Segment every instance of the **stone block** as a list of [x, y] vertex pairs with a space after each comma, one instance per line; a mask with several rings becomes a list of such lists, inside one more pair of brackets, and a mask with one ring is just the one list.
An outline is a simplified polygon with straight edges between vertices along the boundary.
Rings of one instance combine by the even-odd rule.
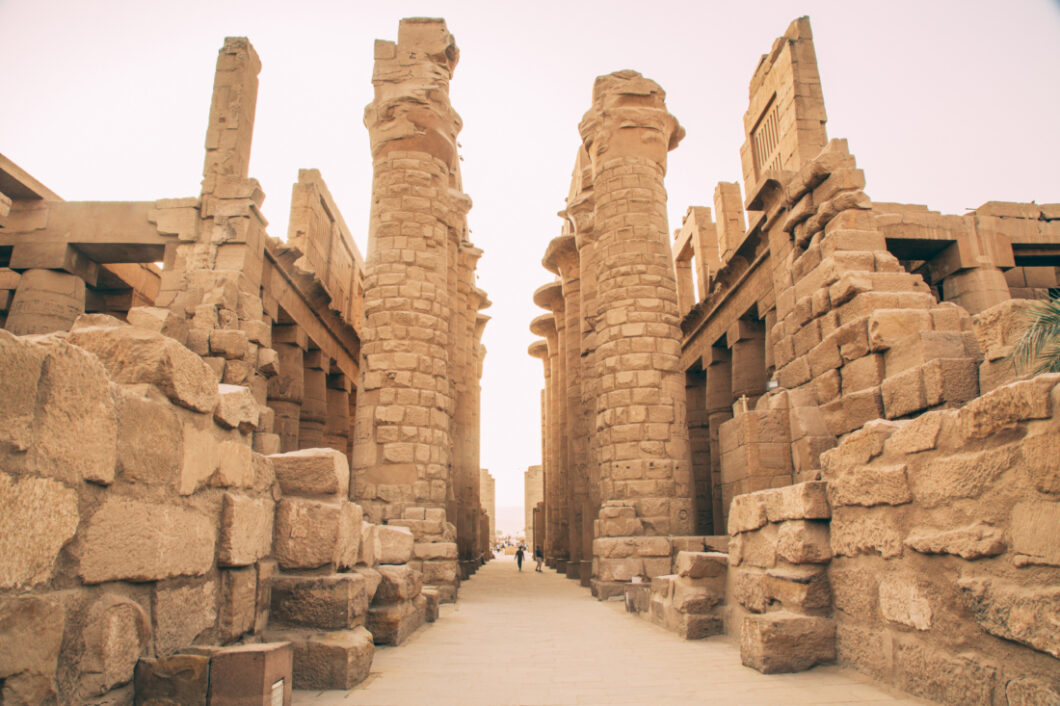
[[835, 622], [829, 619], [799, 615], [785, 611], [764, 614], [745, 616], [741, 628], [740, 647], [742, 663], [763, 673], [780, 673], [804, 671], [817, 664], [835, 661]]
[[876, 553], [885, 558], [893, 558], [902, 554], [902, 535], [893, 512], [886, 506], [879, 509], [866, 509], [851, 507], [836, 507], [830, 526], [831, 544], [834, 554], [838, 556], [852, 556]]
[[716, 552], [699, 552], [679, 551], [676, 558], [676, 571], [678, 576], [694, 579], [724, 577], [728, 570], [728, 559], [727, 554]]
[[319, 630], [343, 630], [363, 625], [368, 606], [365, 577], [356, 573], [319, 576], [299, 576], [279, 575], [272, 581], [270, 621], [277, 625], [311, 628]]
[[279, 565], [274, 559], [265, 559], [258, 562], [256, 566], [257, 572], [257, 583], [254, 634], [259, 636], [265, 629], [270, 617], [271, 591], [273, 581], [279, 574]]
[[913, 495], [917, 503], [926, 508], [930, 508], [950, 504], [957, 498], [976, 498], [1000, 479], [1006, 472], [1020, 464], [1021, 453], [1019, 445], [1011, 444], [991, 449], [961, 453], [938, 454], [906, 470]]
[[245, 356], [248, 348], [248, 337], [244, 331], [231, 329], [212, 329], [209, 334], [209, 347], [212, 355], [221, 356], [227, 359], [237, 359]]
[[14, 478], [0, 471], [0, 546], [0, 588], [22, 588], [48, 581], [53, 577], [55, 562], [62, 547], [73, 538], [79, 524], [78, 498], [75, 491], [54, 480], [36, 477]]
[[304, 569], [317, 568], [330, 564], [343, 567], [352, 566], [359, 550], [360, 536], [358, 529], [362, 520], [359, 506], [346, 501], [328, 502], [286, 496], [278, 502], [275, 523], [273, 551], [281, 567], [288, 569]]
[[698, 580], [673, 576], [672, 585], [672, 608], [681, 614], [705, 614], [724, 601], [725, 597], [724, 583], [720, 581], [709, 582], [705, 580]]
[[166, 657], [140, 659], [135, 668], [134, 687], [138, 703], [153, 706], [207, 706], [209, 687], [210, 657], [205, 655], [176, 654]]
[[114, 386], [118, 424], [117, 431], [117, 472], [122, 479], [153, 485], [167, 485], [175, 482], [183, 464], [183, 429], [171, 403], [151, 385]]
[[149, 649], [151, 630], [146, 613], [138, 603], [117, 594], [106, 592], [101, 595], [90, 608], [81, 632], [85, 651], [81, 654], [79, 668], [81, 672], [79, 691], [83, 694], [101, 694], [132, 680], [135, 666], [140, 657]]
[[218, 402], [214, 412], [214, 418], [221, 426], [231, 429], [237, 429], [244, 433], [250, 432], [258, 427], [260, 418], [260, 409], [249, 387], [221, 383], [218, 387]]
[[872, 351], [882, 351], [901, 345], [910, 345], [910, 336], [916, 336], [924, 332], [932, 333], [932, 321], [928, 311], [915, 309], [877, 309], [870, 314], [868, 325], [869, 344]]
[[412, 600], [370, 607], [365, 626], [372, 635], [375, 645], [400, 645], [417, 629], [424, 623], [426, 610], [426, 598], [418, 606], [416, 601]]
[[253, 566], [221, 571], [221, 592], [218, 628], [223, 642], [231, 642], [254, 629], [257, 605], [257, 570]]
[[293, 677], [293, 648], [289, 642], [271, 642], [267, 643], [241, 645], [225, 648], [214, 655], [211, 660], [209, 705], [214, 706], [245, 706], [249, 703], [264, 704], [274, 703], [272, 696], [273, 685], [279, 682], [283, 683], [282, 704], [290, 704], [292, 699]]
[[776, 552], [778, 557], [792, 564], [815, 564], [828, 562], [833, 557], [829, 539], [828, 522], [793, 520], [781, 523], [778, 530]]
[[687, 640], [696, 640], [724, 634], [724, 622], [721, 616], [710, 614], [698, 614], [690, 613], [680, 615], [676, 630], [679, 636]]
[[420, 573], [406, 566], [380, 565], [378, 569], [380, 580], [372, 601], [373, 606], [390, 604], [399, 602], [410, 601], [420, 594], [424, 580]]
[[671, 551], [670, 541], [666, 537], [657, 536], [653, 537], [636, 537], [602, 538], [593, 540], [593, 555], [597, 557], [612, 558], [639, 557], [670, 557]]
[[733, 534], [755, 530], [761, 527], [767, 523], [765, 500], [762, 493], [750, 493], [735, 496], [730, 505], [728, 519], [728, 533]]
[[1060, 703], [1060, 686], [1054, 682], [1050, 684], [1043, 680], [1032, 678], [1020, 678], [1007, 682], [1005, 689], [1005, 695], [1007, 699], [1008, 706], [1054, 706]]
[[970, 560], [998, 555], [1005, 551], [1006, 546], [1002, 531], [982, 522], [977, 522], [970, 525], [949, 529], [938, 529], [923, 527], [913, 528], [904, 541], [905, 545], [923, 554], [952, 554]]
[[198, 412], [212, 413], [218, 401], [218, 380], [210, 368], [200, 357], [172, 339], [159, 333], [130, 326], [97, 326], [79, 327], [75, 325], [69, 336], [69, 342], [89, 351], [97, 356], [114, 382], [125, 384], [148, 383], [156, 386], [175, 403]]
[[213, 577], [198, 579], [176, 579], [154, 584], [153, 609], [155, 650], [157, 655], [167, 655], [194, 644], [197, 637], [215, 628], [218, 620], [218, 580]]
[[378, 526], [366, 521], [362, 521], [361, 528], [361, 537], [357, 565], [362, 565], [368, 567], [374, 566], [377, 562], [377, 558], [379, 551], [379, 540], [377, 532]]
[[92, 584], [115, 580], [150, 581], [183, 575], [203, 575], [212, 568], [217, 537], [216, 521], [198, 511], [174, 505], [148, 502], [109, 496], [86, 522], [81, 537], [81, 554], [79, 574], [84, 582]]
[[762, 568], [769, 568], [776, 564], [777, 534], [777, 525], [768, 525], [763, 529], [758, 531], [740, 534], [733, 537], [730, 542], [729, 562], [731, 566], [747, 565]]
[[1012, 551], [1016, 554], [1015, 560], [1018, 565], [1037, 564], [1051, 566], [1060, 566], [1060, 543], [1057, 539], [1060, 535], [1060, 504], [1055, 501], [1025, 501], [1018, 504], [1013, 508], [1009, 530]]
[[457, 544], [453, 542], [431, 542], [429, 543], [415, 543], [413, 547], [413, 557], [420, 560], [449, 559], [455, 560], [458, 556], [457, 551]]
[[348, 690], [362, 682], [369, 674], [375, 651], [372, 635], [363, 626], [348, 630], [324, 632], [304, 630], [284, 630], [270, 631], [267, 636], [271, 642], [290, 642], [293, 649], [293, 672], [294, 688], [311, 690]]
[[936, 411], [923, 414], [904, 424], [885, 441], [886, 449], [897, 454], [911, 454], [936, 448], [944, 416], [949, 413], [943, 411]]
[[769, 596], [767, 590], [767, 580], [764, 572], [756, 570], [741, 569], [735, 572], [735, 579], [732, 585], [732, 600], [754, 613], [764, 613], [769, 605]]
[[[5, 681], [3, 694], [5, 704], [9, 695], [6, 687], [13, 681], [22, 677], [27, 695], [34, 691], [41, 697], [51, 696], [54, 689], [53, 677], [56, 673], [65, 624], [65, 610], [60, 602], [44, 597], [27, 595], [0, 597], [0, 680]], [[31, 700], [25, 703], [35, 703]]]
[[93, 355], [53, 335], [28, 340], [15, 338], [5, 331], [0, 340], [0, 368], [6, 372], [0, 391], [4, 393], [4, 411], [0, 413], [0, 438], [12, 449], [26, 454], [4, 452], [4, 469], [26, 468], [73, 485], [85, 481], [108, 484], [114, 480], [116, 463], [117, 418], [114, 401], [106, 371]]
[[1056, 616], [1060, 614], [1060, 586], [1024, 586], [992, 577], [968, 577], [958, 579], [958, 583], [978, 625], [984, 630], [995, 636], [1021, 643], [1041, 652], [1060, 658], [1060, 632], [1056, 628]]
[[770, 522], [799, 519], [826, 519], [832, 516], [827, 495], [827, 484], [822, 481], [808, 481], [761, 492], [764, 497], [767, 516]]
[[252, 457], [253, 453], [251, 447], [242, 441], [225, 440], [219, 443], [217, 449], [217, 463], [216, 470], [209, 480], [209, 484], [214, 487], [247, 488], [253, 487], [255, 479], [255, 469]]
[[929, 630], [932, 625], [932, 607], [915, 578], [896, 574], [889, 574], [882, 578], [878, 587], [878, 603], [881, 615], [887, 620], [923, 631]]
[[882, 396], [885, 415], [888, 419], [898, 418], [926, 408], [929, 404], [924, 381], [923, 365], [897, 373], [887, 378], [880, 387]]
[[367, 599], [371, 603], [381, 582], [382, 578], [381, 574], [378, 570], [362, 566], [358, 566], [354, 571], [365, 578], [365, 587]]
[[828, 497], [833, 507], [855, 505], [869, 507], [879, 505], [900, 505], [913, 501], [906, 473], [906, 465], [900, 464], [887, 466], [862, 466], [839, 474], [828, 483]]
[[412, 532], [404, 527], [394, 527], [387, 525], [377, 527], [377, 535], [379, 543], [378, 552], [376, 558], [380, 564], [405, 564], [412, 558], [413, 547], [415, 542]]
[[832, 607], [832, 595], [826, 567], [818, 566], [778, 567], [767, 570], [764, 589], [766, 597], [772, 601], [779, 602], [785, 610], [802, 613], [825, 612]]
[[430, 587], [424, 587], [420, 593], [426, 598], [426, 606], [425, 621], [429, 623], [435, 622], [439, 616], [439, 609], [440, 597], [437, 589]]
[[887, 681], [892, 675], [891, 635], [889, 631], [881, 630], [874, 627], [867, 629], [858, 624], [843, 620], [837, 621], [836, 638], [837, 660], [839, 664], [852, 667], [880, 681]]
[[993, 435], [1002, 430], [1015, 427], [1022, 420], [1047, 418], [1050, 414], [1049, 394], [1060, 379], [1060, 373], [1040, 375], [1030, 380], [1007, 384], [970, 402], [957, 412], [957, 422], [961, 435], [966, 439], [981, 439]]
[[255, 498], [225, 492], [222, 501], [220, 535], [218, 549], [218, 563], [222, 566], [244, 566], [252, 564], [271, 553], [272, 546], [275, 505], [271, 498]]
[[457, 560], [436, 560], [424, 561], [422, 564], [423, 583], [436, 586], [446, 584], [455, 585], [459, 583], [459, 568]]
[[270, 456], [276, 476], [284, 494], [305, 497], [313, 497], [322, 496], [343, 498], [347, 495], [350, 477], [349, 464], [345, 453], [329, 448], [312, 448]]
[[934, 648], [909, 638], [894, 640], [893, 652], [894, 668], [893, 682], [904, 691], [941, 703], [950, 704], [992, 704], [999, 670], [980, 655], [970, 651], [955, 655], [943, 649]]

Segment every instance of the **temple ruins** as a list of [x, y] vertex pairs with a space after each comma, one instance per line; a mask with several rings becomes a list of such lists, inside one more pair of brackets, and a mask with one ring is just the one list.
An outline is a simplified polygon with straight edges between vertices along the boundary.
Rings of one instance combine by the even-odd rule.
[[[597, 77], [587, 101], [558, 235], [544, 248], [529, 355], [541, 360], [541, 463], [526, 470], [526, 543], [543, 551], [548, 567], [610, 601], [687, 639], [730, 640], [745, 665], [763, 673], [796, 672], [832, 662], [936, 703], [1006, 706], [1060, 702], [1060, 374], [1029, 375], [1013, 366], [1011, 354], [1033, 302], [1060, 291], [1060, 204], [989, 202], [961, 216], [873, 200], [845, 140], [830, 138], [809, 19], [794, 20], [752, 70], [738, 180], [718, 183], [709, 206], [692, 205], [675, 231], [667, 221], [666, 158], [686, 134], [657, 83], [629, 69]], [[482, 252], [470, 241], [457, 138], [463, 125], [448, 96], [460, 52], [443, 19], [402, 19], [396, 40], [375, 42], [372, 101], [364, 111], [373, 169], [367, 254], [362, 255], [319, 170], [298, 171], [285, 240], [270, 236], [261, 209], [265, 192], [248, 170], [261, 62], [247, 38], [226, 38], [218, 55], [199, 195], [144, 202], [69, 202], [0, 154], [0, 704], [292, 704], [292, 689], [348, 690], [367, 679], [377, 646], [399, 646], [450, 602], [493, 552], [497, 485], [480, 463], [480, 390], [489, 299], [474, 278]]]
[[533, 541], [544, 548], [547, 565], [590, 588], [597, 599], [624, 596], [629, 609], [692, 640], [725, 633], [738, 641], [743, 663], [765, 673], [802, 670], [833, 661], [922, 697], [946, 703], [1018, 704], [1059, 702], [1060, 465], [1060, 375], [1018, 375], [1009, 354], [1027, 322], [1022, 311], [1060, 286], [1060, 204], [990, 202], [964, 215], [943, 215], [923, 206], [872, 201], [845, 139], [828, 139], [823, 95], [808, 18], [799, 18], [775, 42], [752, 73], [741, 149], [742, 181], [717, 183], [712, 206], [690, 206], [671, 240], [666, 222], [665, 157], [684, 136], [658, 84], [630, 70], [596, 78], [559, 231], [543, 253], [542, 266], [556, 277], [533, 293], [544, 312], [529, 324], [539, 338], [528, 351], [543, 362], [542, 418], [544, 497], [533, 515]]
[[486, 294], [473, 283], [479, 252], [468, 239], [469, 197], [462, 192], [456, 141], [462, 123], [448, 101], [448, 84], [460, 54], [443, 20], [402, 20], [396, 41], [376, 42], [375, 99], [365, 110], [375, 174], [367, 257], [362, 256], [319, 171], [301, 170], [294, 185], [286, 241], [270, 237], [260, 208], [265, 193], [248, 172], [260, 62], [246, 38], [227, 38], [218, 56], [200, 195], [147, 202], [67, 202], [6, 158], [0, 158], [0, 388], [5, 402], [0, 414], [0, 642], [0, 703], [124, 703], [239, 704], [256, 694], [270, 703], [290, 703], [292, 688], [348, 689], [367, 677], [376, 644], [396, 645], [437, 613], [487, 556], [489, 521], [480, 499], [478, 436]]

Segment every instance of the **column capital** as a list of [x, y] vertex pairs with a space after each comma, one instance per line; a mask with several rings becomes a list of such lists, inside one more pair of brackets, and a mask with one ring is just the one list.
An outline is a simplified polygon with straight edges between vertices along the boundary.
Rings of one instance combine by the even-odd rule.
[[665, 170], [667, 152], [675, 148], [686, 133], [674, 116], [667, 111], [665, 104], [665, 91], [655, 82], [634, 71], [625, 70], [597, 77], [594, 84], [592, 106], [585, 114], [579, 126], [579, 131], [586, 149], [595, 166], [601, 158], [640, 157], [652, 160]]

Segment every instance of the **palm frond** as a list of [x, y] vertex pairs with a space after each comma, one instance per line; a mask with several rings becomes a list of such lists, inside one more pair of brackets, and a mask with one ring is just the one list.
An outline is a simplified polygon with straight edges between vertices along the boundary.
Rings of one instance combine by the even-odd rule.
[[1032, 368], [1035, 374], [1046, 372], [1060, 372], [1060, 297], [1052, 297], [1051, 299], [1037, 303], [1025, 311], [1024, 315], [1028, 322], [1028, 327], [1015, 346], [1012, 357], [1017, 373], [1022, 373]]

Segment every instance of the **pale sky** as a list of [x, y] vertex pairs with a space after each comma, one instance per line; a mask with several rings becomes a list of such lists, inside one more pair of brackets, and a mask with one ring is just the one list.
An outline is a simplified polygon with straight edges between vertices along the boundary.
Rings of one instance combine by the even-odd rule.
[[1056, 0], [835, 2], [587, 1], [304, 1], [184, 0], [177, 2], [98, 0], [0, 0], [0, 151], [67, 200], [145, 200], [198, 194], [214, 64], [225, 35], [248, 36], [262, 59], [251, 174], [263, 184], [270, 236], [285, 238], [291, 186], [300, 167], [320, 169], [363, 253], [366, 248], [371, 166], [362, 108], [371, 101], [373, 39], [395, 39], [400, 17], [445, 17], [461, 51], [450, 95], [462, 119], [463, 185], [475, 204], [468, 217], [474, 243], [483, 249], [478, 281], [494, 302], [484, 340], [488, 350], [483, 381], [482, 465], [496, 477], [498, 506], [521, 505], [525, 468], [540, 463], [539, 392], [543, 382], [541, 362], [527, 357], [533, 290], [553, 277], [538, 264], [549, 240], [557, 235], [578, 141], [577, 124], [589, 105], [594, 76], [632, 68], [659, 82], [688, 136], [671, 155], [667, 180], [671, 231], [690, 205], [710, 205], [716, 181], [740, 181], [739, 151], [749, 81], [759, 58], [795, 17], [810, 15], [828, 115], [828, 135], [847, 138], [874, 200], [927, 204], [931, 209], [960, 214], [989, 200], [1060, 202], [1060, 4]]

